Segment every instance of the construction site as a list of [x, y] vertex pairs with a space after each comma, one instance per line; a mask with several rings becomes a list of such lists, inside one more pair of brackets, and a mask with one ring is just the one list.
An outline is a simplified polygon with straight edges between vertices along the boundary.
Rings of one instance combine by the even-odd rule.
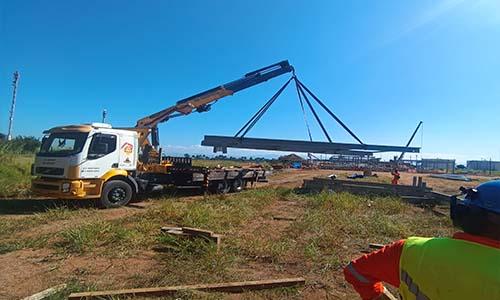
[[[39, 87], [31, 72], [11, 70], [5, 89], [9, 89], [7, 131], [0, 135], [0, 299], [412, 299], [458, 299], [455, 294], [470, 299], [499, 299], [500, 276], [492, 271], [500, 260], [499, 243], [492, 225], [474, 225], [475, 240], [469, 236], [468, 226], [476, 220], [466, 214], [481, 209], [481, 216], [489, 220], [497, 220], [496, 201], [500, 204], [500, 162], [490, 159], [433, 154], [424, 147], [424, 120], [428, 117], [423, 111], [394, 107], [394, 115], [401, 114], [408, 132], [396, 138], [403, 130], [395, 127], [382, 112], [364, 111], [346, 101], [337, 113], [338, 100], [332, 98], [328, 84], [321, 84], [305, 63], [282, 59], [256, 65], [243, 60], [237, 69], [246, 68], [246, 73], [235, 72], [226, 64], [222, 81], [209, 87], [194, 81], [184, 87], [172, 73], [164, 75], [188, 97], [137, 103], [126, 98], [140, 92], [156, 97], [159, 90], [121, 93], [125, 98], [104, 109], [99, 101], [74, 106], [74, 117], [56, 113], [45, 115], [43, 108], [29, 114], [23, 99]], [[485, 247], [480, 264], [493, 266], [489, 274], [471, 266], [472, 274], [487, 281], [476, 290], [450, 288], [451, 279], [440, 287], [431, 287], [439, 280], [457, 272], [437, 264], [454, 260], [465, 260], [470, 240]], [[427, 265], [428, 255], [417, 258], [415, 250], [425, 237], [440, 240], [467, 240], [465, 248], [454, 243]], [[194, 78], [211, 77], [209, 70], [201, 68], [189, 76]], [[258, 109], [250, 111], [238, 98], [252, 99]], [[216, 114], [220, 106], [223, 111], [215, 123], [204, 116]], [[101, 116], [71, 123], [67, 120], [82, 120], [97, 110]], [[483, 202], [482, 197], [488, 197], [484, 205], [468, 210], [463, 207]], [[417, 268], [411, 257], [427, 267], [428, 274]], [[432, 119], [425, 131], [439, 131]], [[30, 118], [43, 121], [49, 127], [43, 128]], [[495, 233], [480, 235], [484, 226]], [[190, 139], [198, 141], [194, 146], [185, 146]], [[171, 135], [183, 138], [181, 142], [172, 141]], [[119, 115], [126, 109], [128, 116], [124, 119]], [[400, 247], [398, 256], [388, 256]], [[300, 127], [304, 135], [294, 133]], [[431, 136], [430, 143], [440, 144]], [[313, 72], [333, 72], [326, 69]]]

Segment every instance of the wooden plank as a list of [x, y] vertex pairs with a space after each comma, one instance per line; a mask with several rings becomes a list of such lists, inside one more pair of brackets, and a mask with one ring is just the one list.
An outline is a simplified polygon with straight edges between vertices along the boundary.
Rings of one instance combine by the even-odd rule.
[[432, 211], [435, 215], [443, 217], [447, 217], [449, 216], [449, 212], [439, 210], [439, 209], [434, 208], [433, 210], [432, 208]]
[[161, 231], [164, 232], [170, 231], [171, 230], [178, 231], [182, 231], [182, 228], [180, 227], [175, 227], [167, 226], [163, 226], [165, 227], [161, 227]]
[[290, 278], [267, 280], [236, 282], [222, 283], [176, 286], [165, 287], [145, 288], [89, 292], [75, 293], [70, 294], [68, 298], [70, 300], [83, 299], [112, 299], [118, 296], [130, 297], [135, 296], [143, 297], [148, 296], [168, 296], [184, 290], [195, 290], [209, 292], [240, 293], [247, 291], [289, 287], [302, 285], [306, 282], [304, 278], [298, 277], [300, 278]]
[[273, 216], [273, 219], [276, 220], [290, 221], [294, 221], [298, 218], [294, 217], [280, 216]]
[[451, 195], [434, 191], [433, 191], [429, 193], [429, 197], [430, 197], [436, 200], [445, 202], [449, 202]]
[[384, 287], [384, 290], [382, 294], [378, 299], [381, 300], [398, 300], [398, 298], [397, 298]]
[[212, 231], [202, 229], [187, 227], [182, 227], [182, 231], [185, 233], [196, 236], [212, 237], [212, 235], [215, 233]]
[[67, 285], [65, 284], [60, 284], [37, 293], [27, 297], [26, 297], [21, 300], [41, 300], [51, 296], [65, 289]]
[[386, 245], [374, 243], [370, 243], [369, 246], [369, 248], [376, 249], [380, 249], [384, 247]]

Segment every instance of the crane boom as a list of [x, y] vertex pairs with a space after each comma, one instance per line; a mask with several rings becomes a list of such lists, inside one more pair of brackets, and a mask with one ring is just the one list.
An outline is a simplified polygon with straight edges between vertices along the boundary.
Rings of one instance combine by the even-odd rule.
[[246, 74], [242, 78], [222, 85], [197, 94], [181, 100], [172, 106], [138, 120], [135, 127], [137, 129], [147, 130], [146, 137], [150, 131], [153, 135], [152, 142], [153, 146], [158, 146], [157, 127], [159, 123], [167, 121], [171, 118], [190, 114], [194, 111], [201, 112], [205, 112], [209, 110], [212, 103], [222, 98], [271, 79], [286, 73], [293, 72], [294, 70], [287, 60], [282, 61]]
[[167, 120], [173, 116], [176, 116], [175, 113], [186, 115], [190, 113], [194, 110], [201, 112], [208, 111], [209, 104], [219, 99], [255, 85], [259, 84], [277, 76], [293, 71], [293, 68], [287, 60], [271, 65], [249, 73], [245, 74], [243, 78], [222, 85], [194, 95], [179, 101], [175, 105], [143, 118], [137, 121], [136, 127], [151, 127], [155, 126], [159, 123]]

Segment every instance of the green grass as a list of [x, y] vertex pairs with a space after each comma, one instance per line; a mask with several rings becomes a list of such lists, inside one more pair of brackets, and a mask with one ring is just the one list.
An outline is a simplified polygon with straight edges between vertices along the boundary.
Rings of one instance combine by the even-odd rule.
[[[266, 277], [305, 276], [309, 282], [327, 283], [334, 289], [341, 289], [333, 279], [340, 274], [342, 266], [365, 249], [369, 243], [386, 243], [413, 235], [428, 236], [445, 236], [451, 234], [452, 228], [448, 218], [440, 217], [392, 197], [366, 197], [343, 193], [298, 194], [294, 190], [265, 188], [245, 191], [237, 194], [204, 196], [193, 198], [162, 198], [145, 209], [116, 219], [108, 220], [101, 218], [108, 212], [91, 209], [72, 210], [65, 208], [48, 210], [26, 218], [0, 219], [0, 254], [24, 248], [48, 248], [64, 259], [78, 256], [90, 260], [96, 257], [113, 258], [118, 265], [123, 258], [154, 259], [153, 266], [146, 272], [128, 273], [127, 277], [115, 282], [111, 280], [103, 285], [90, 276], [81, 275], [72, 287], [56, 297], [62, 297], [72, 291], [120, 288], [124, 286], [135, 287], [164, 286], [249, 280], [256, 279], [261, 269]], [[223, 235], [220, 248], [204, 239], [188, 239], [161, 233], [161, 226], [194, 227], [210, 230]], [[270, 291], [252, 292], [242, 295], [242, 299], [301, 299], [301, 294], [295, 289], [279, 289]], [[62, 229], [56, 229], [51, 233], [45, 233], [37, 239], [24, 236], [30, 227], [53, 223], [58, 221], [65, 225]], [[224, 295], [193, 292], [184, 292], [166, 299], [219, 299]], [[272, 215], [283, 211], [292, 208], [296, 221], [272, 221]], [[259, 272], [249, 274], [249, 267]]]
[[31, 165], [33, 161], [33, 155], [25, 155], [3, 154], [0, 153], [0, 197], [11, 197], [24, 196], [29, 193], [30, 183], [31, 178], [30, 171]]
[[293, 224], [288, 234], [283, 238], [295, 241], [294, 246], [289, 250], [290, 254], [302, 252], [303, 257], [314, 266], [313, 271], [320, 272], [328, 268], [337, 269], [348, 260], [342, 249], [357, 247], [373, 242], [378, 243], [384, 243], [414, 235], [433, 236], [442, 236], [451, 234], [451, 225], [448, 219], [433, 216], [426, 212], [418, 212], [416, 208], [396, 198], [388, 197], [361, 197], [346, 193], [337, 194], [321, 193], [306, 198], [307, 204], [305, 214], [302, 219]]
[[119, 255], [121, 251], [125, 251], [128, 246], [128, 242], [132, 240], [135, 232], [111, 222], [99, 221], [91, 222], [64, 230], [59, 233], [59, 238], [54, 244], [55, 247], [68, 253], [75, 253], [82, 254], [88, 252], [94, 252], [98, 248], [107, 248], [107, 250], [112, 251], [114, 256]]
[[95, 209], [88, 209], [72, 210], [65, 207], [58, 207], [54, 208], [49, 208], [45, 211], [36, 213], [30, 216], [19, 218], [0, 218], [0, 254], [3, 254], [17, 250], [28, 248], [38, 248], [47, 246], [53, 235], [48, 233], [19, 237], [23, 233], [30, 230], [53, 222], [71, 219], [72, 217], [88, 218], [94, 215], [96, 211]]
[[415, 235], [422, 236], [449, 236], [453, 231], [450, 221], [446, 218], [435, 216], [393, 197], [362, 197], [346, 193], [334, 194], [325, 192], [320, 194], [298, 195], [289, 191], [280, 193], [279, 199], [297, 202], [304, 206], [304, 213], [285, 230], [281, 236], [273, 237], [268, 233], [273, 231], [273, 228], [265, 224], [256, 229], [256, 233], [250, 237], [244, 239], [236, 238], [231, 241], [236, 252], [245, 257], [273, 264], [276, 268], [281, 269], [283, 265], [292, 263], [301, 266], [309, 274], [328, 274], [332, 276], [342, 268], [351, 258], [350, 253], [359, 251], [366, 248], [369, 243], [385, 243]]

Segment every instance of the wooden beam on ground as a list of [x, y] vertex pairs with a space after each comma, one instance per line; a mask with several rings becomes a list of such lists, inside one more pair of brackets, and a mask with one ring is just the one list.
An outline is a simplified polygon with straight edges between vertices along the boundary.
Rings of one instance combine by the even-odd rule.
[[369, 246], [369, 248], [376, 249], [380, 249], [384, 247], [386, 245], [374, 243], [370, 243]]
[[449, 216], [449, 212], [447, 211], [442, 211], [438, 209], [434, 208], [433, 207], [432, 211], [435, 215], [443, 217], [447, 217]]
[[182, 227], [182, 231], [185, 233], [192, 235], [198, 236], [211, 237], [215, 233], [212, 231], [202, 229], [187, 227]]
[[397, 298], [389, 291], [385, 288], [384, 289], [384, 290], [382, 294], [378, 299], [383, 300], [398, 300], [398, 298]]
[[157, 296], [159, 297], [173, 295], [179, 291], [194, 290], [208, 292], [239, 293], [247, 291], [291, 287], [305, 284], [305, 279], [300, 277], [298, 278], [290, 278], [267, 280], [236, 282], [222, 283], [176, 286], [164, 287], [115, 290], [91, 292], [74, 293], [70, 294], [68, 298], [70, 300], [83, 299], [112, 299], [116, 297], [133, 297], [131, 296], [146, 297]]
[[195, 228], [187, 227], [171, 227], [167, 226], [161, 228], [161, 232], [174, 235], [179, 236], [194, 238], [202, 238], [206, 240], [212, 241], [216, 244], [218, 249], [219, 249], [221, 242], [222, 235], [213, 233], [215, 232], [207, 230]]
[[294, 221], [298, 218], [294, 217], [280, 216], [273, 216], [274, 221], [275, 220], [290, 221]]
[[37, 293], [27, 297], [26, 297], [21, 300], [41, 300], [51, 296], [65, 289], [67, 285], [65, 284], [60, 284]]

